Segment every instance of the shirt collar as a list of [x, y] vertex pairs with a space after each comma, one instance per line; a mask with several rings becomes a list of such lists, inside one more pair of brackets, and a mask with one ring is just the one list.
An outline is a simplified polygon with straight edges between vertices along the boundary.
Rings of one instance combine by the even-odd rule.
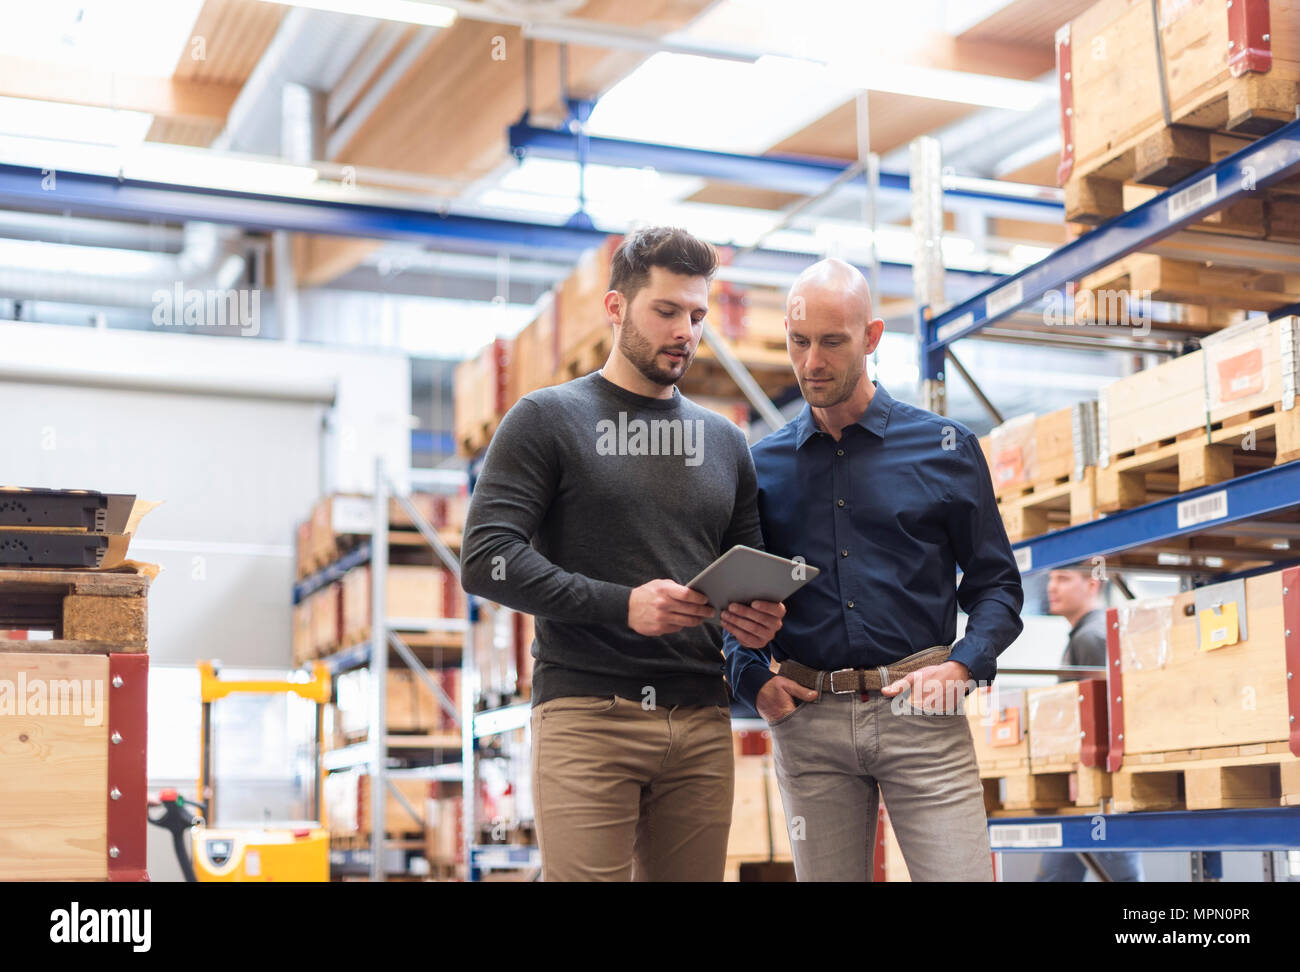
[[[879, 438], [883, 438], [894, 401], [883, 385], [874, 381], [875, 392], [869, 406], [856, 423]], [[802, 447], [819, 429], [812, 415], [811, 406], [806, 402], [796, 420], [796, 448]]]

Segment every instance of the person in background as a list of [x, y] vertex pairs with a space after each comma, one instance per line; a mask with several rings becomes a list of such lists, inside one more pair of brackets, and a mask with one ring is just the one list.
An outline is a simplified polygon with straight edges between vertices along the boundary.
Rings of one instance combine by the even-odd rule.
[[[1106, 667], [1107, 658], [1106, 617], [1103, 581], [1088, 566], [1050, 571], [1047, 589], [1049, 613], [1065, 618], [1071, 625], [1067, 646], [1061, 661], [1062, 665]], [[1076, 854], [1050, 853], [1042, 856], [1036, 880], [1044, 882], [1077, 882], [1084, 879], [1087, 867]], [[1135, 882], [1144, 880], [1139, 853], [1100, 852], [1093, 855], [1112, 881]]]

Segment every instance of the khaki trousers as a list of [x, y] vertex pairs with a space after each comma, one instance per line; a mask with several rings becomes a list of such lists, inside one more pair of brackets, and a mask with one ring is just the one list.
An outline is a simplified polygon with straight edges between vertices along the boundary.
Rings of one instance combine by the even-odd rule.
[[734, 759], [729, 709], [719, 706], [679, 706], [644, 709], [640, 702], [619, 697], [581, 697], [556, 698], [534, 707], [531, 717], [533, 794], [544, 881], [722, 881], [734, 793]]

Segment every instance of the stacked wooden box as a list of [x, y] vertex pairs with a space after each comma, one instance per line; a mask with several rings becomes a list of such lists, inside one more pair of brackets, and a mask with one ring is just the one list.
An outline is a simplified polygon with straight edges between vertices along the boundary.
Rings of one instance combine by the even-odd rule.
[[1012, 543], [1061, 527], [1089, 521], [1094, 517], [1097, 434], [1097, 403], [1086, 401], [1042, 415], [1029, 414], [1008, 420], [980, 440], [989, 467], [1003, 522]]
[[50, 632], [54, 637], [43, 640], [0, 639], [0, 691], [8, 698], [0, 713], [0, 880], [146, 881], [146, 759], [148, 690], [147, 593], [156, 568], [134, 565], [110, 571], [0, 569], [0, 629]]
[[996, 685], [979, 689], [967, 697], [965, 705], [985, 793], [985, 805], [990, 814], [1096, 806], [1111, 793], [1105, 764], [1108, 741], [1105, 681], [1099, 678], [1027, 689], [1005, 689]]
[[1300, 805], [1300, 680], [1291, 677], [1300, 665], [1300, 568], [1288, 568], [1165, 598], [1143, 600], [1109, 612], [1110, 768], [1113, 772], [1116, 810]]
[[[372, 829], [372, 816], [369, 775], [360, 769], [329, 773], [325, 778], [324, 800], [331, 838], [369, 839]], [[387, 778], [401, 795], [401, 799], [390, 790], [386, 799], [384, 827], [386, 836], [418, 836], [423, 839], [426, 824], [426, 800], [435, 793], [436, 782], [391, 773]]]
[[[433, 689], [409, 668], [389, 669], [387, 673], [386, 710], [388, 733], [458, 734], [458, 725], [455, 719], [441, 704]], [[369, 727], [371, 681], [369, 669], [358, 669], [338, 675], [336, 686], [336, 703], [334, 723], [337, 745], [364, 739]], [[461, 698], [461, 672], [459, 668], [427, 669], [458, 712]]]
[[[373, 497], [355, 494], [332, 494], [321, 498], [314, 506], [308, 518], [297, 527], [297, 579], [301, 579], [335, 561], [372, 532]], [[444, 495], [413, 493], [408, 497], [427, 522], [449, 546], [458, 547], [468, 505], [468, 494]], [[424, 543], [415, 530], [412, 519], [395, 496], [389, 503], [390, 544], [414, 545]]]
[[1099, 433], [1098, 510], [1105, 512], [1134, 506], [1168, 495], [1223, 481], [1265, 467], [1300, 458], [1300, 412], [1295, 403], [1297, 352], [1300, 347], [1300, 318], [1289, 316], [1273, 321], [1249, 320], [1204, 339], [1201, 349], [1112, 383], [1101, 390], [1098, 408]]
[[[1057, 32], [1056, 46], [1061, 95], [1062, 160], [1058, 179], [1066, 191], [1066, 220], [1093, 224], [1123, 212], [1125, 182], [1160, 187], [1172, 186], [1247, 140], [1259, 137], [1294, 119], [1300, 73], [1300, 9], [1290, 0], [1237, 0], [1229, 3], [1164, 0], [1155, 12], [1146, 0], [1102, 0]], [[1266, 236], [1273, 220], [1284, 235], [1294, 221], [1293, 188], [1247, 199], [1215, 218], [1205, 229]]]
[[[366, 641], [370, 633], [371, 587], [369, 566], [361, 566], [348, 571], [342, 578], [311, 594], [293, 608], [293, 655], [296, 665]], [[413, 624], [423, 619], [460, 618], [465, 616], [465, 596], [453, 574], [440, 566], [389, 564], [386, 592], [387, 616], [393, 620], [408, 619]], [[454, 633], [430, 632], [431, 641], [452, 649], [459, 641]], [[416, 636], [404, 635], [409, 641]]]

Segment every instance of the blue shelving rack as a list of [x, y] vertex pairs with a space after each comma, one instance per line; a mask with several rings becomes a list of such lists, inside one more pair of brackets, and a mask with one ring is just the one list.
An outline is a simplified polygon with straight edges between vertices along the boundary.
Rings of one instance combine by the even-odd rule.
[[[1297, 119], [1060, 248], [1038, 262], [927, 318], [925, 307], [918, 310], [922, 380], [943, 382], [947, 350], [956, 342], [970, 338], [1053, 295], [1061, 295], [1078, 279], [1137, 251], [1145, 250], [1235, 201], [1300, 172], [1300, 123]], [[1061, 529], [1012, 545], [1023, 575], [1102, 557], [1131, 555], [1174, 539], [1245, 523], [1276, 524], [1279, 540], [1295, 539], [1300, 518], [1300, 463], [1295, 461], [1117, 513], [1087, 523]], [[1300, 848], [1300, 807], [990, 818], [990, 843], [994, 852], [1188, 851], [1274, 851]], [[1264, 566], [1246, 556], [1235, 564], [1231, 557], [1211, 556], [1177, 566], [1196, 581], [1221, 580], [1300, 564], [1300, 559], [1281, 556]], [[1197, 509], [1213, 508], [1217, 515], [1188, 524], [1187, 510], [1211, 497]], [[1104, 842], [1094, 836], [1099, 822], [1104, 824]], [[1296, 313], [1293, 305], [1273, 314]]]

